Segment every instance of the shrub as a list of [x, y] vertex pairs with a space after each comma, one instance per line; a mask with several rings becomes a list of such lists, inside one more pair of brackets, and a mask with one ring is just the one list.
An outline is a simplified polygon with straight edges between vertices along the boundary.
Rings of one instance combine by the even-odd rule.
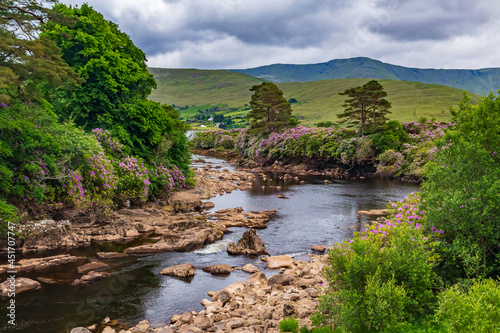
[[436, 227], [445, 231], [443, 246], [446, 264], [442, 272], [443, 277], [450, 282], [465, 278], [494, 277], [500, 274], [500, 262], [498, 258], [500, 254], [500, 234], [499, 230], [500, 210], [500, 136], [500, 98], [491, 93], [476, 106], [471, 105], [466, 95], [457, 109], [453, 111], [456, 128], [448, 132], [439, 142], [435, 160], [428, 167], [427, 180], [423, 185], [428, 227]]
[[[333, 247], [329, 254], [329, 265], [325, 273], [329, 286], [320, 299], [319, 308], [320, 312], [314, 315], [313, 324], [328, 324], [332, 321], [345, 332], [355, 332], [365, 329], [376, 328], [382, 331], [403, 325], [406, 319], [413, 320], [431, 307], [435, 297], [433, 291], [438, 282], [434, 269], [438, 263], [439, 257], [435, 250], [443, 231], [434, 229], [426, 230], [422, 227], [423, 213], [419, 209], [419, 196], [414, 194], [389, 207], [392, 213], [385, 223], [378, 223], [355, 235], [353, 239]], [[383, 313], [387, 309], [395, 310], [392, 314]]]
[[462, 291], [455, 285], [445, 290], [439, 297], [439, 305], [436, 314], [436, 322], [442, 326], [448, 332], [466, 332], [489, 333], [498, 332], [500, 328], [500, 282], [491, 279], [475, 280], [470, 290]]
[[398, 176], [402, 174], [404, 167], [406, 163], [404, 156], [400, 153], [393, 150], [388, 150], [378, 156], [379, 163], [377, 166], [377, 173], [381, 175], [386, 176], [396, 175]]
[[150, 183], [148, 175], [148, 170], [144, 164], [144, 160], [132, 156], [128, 156], [123, 161], [118, 164], [118, 176], [119, 178], [117, 186], [117, 195], [120, 200], [129, 200], [141, 203], [145, 202], [148, 197]]
[[282, 320], [279, 324], [279, 328], [280, 332], [292, 332], [297, 333], [299, 328], [299, 321], [295, 318], [291, 316], [287, 318]]

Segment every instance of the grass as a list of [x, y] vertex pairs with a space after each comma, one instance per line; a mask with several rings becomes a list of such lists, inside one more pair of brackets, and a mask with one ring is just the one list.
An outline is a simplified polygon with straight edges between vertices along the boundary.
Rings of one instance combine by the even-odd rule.
[[[149, 68], [157, 81], [158, 89], [154, 90], [150, 99], [168, 104], [174, 104], [178, 106], [189, 106], [188, 110], [182, 110], [180, 115], [186, 119], [197, 114], [199, 110], [205, 110], [215, 106], [225, 106], [229, 110], [218, 112], [227, 115], [245, 115], [244, 106], [249, 103], [251, 96], [250, 88], [256, 84], [260, 84], [262, 80], [244, 74], [221, 70], [171, 69]], [[446, 122], [452, 118], [448, 108], [457, 106], [462, 97], [462, 90], [442, 85], [403, 81], [385, 80], [379, 80], [388, 93], [387, 99], [392, 103], [390, 118], [401, 121], [417, 121], [420, 117], [435, 118]], [[279, 88], [284, 91], [284, 96], [287, 100], [292, 97], [300, 101], [292, 105], [294, 115], [302, 116], [301, 125], [313, 125], [321, 121], [338, 121], [336, 114], [340, 113], [343, 109], [342, 105], [345, 97], [337, 94], [349, 88], [367, 83], [370, 79], [337, 79], [329, 80], [306, 82], [278, 83]], [[469, 93], [473, 104], [478, 102], [482, 96]], [[229, 108], [241, 108], [236, 111], [230, 111]]]

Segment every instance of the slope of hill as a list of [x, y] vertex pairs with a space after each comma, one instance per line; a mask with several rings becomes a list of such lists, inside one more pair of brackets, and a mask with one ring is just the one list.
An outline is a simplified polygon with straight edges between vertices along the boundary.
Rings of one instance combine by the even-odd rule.
[[[224, 71], [184, 69], [163, 69], [149, 68], [150, 72], [155, 76], [159, 88], [154, 90], [150, 98], [156, 101], [179, 106], [189, 105], [191, 110], [181, 112], [181, 116], [189, 117], [196, 113], [198, 109], [203, 110], [211, 106], [215, 106], [223, 104], [233, 108], [242, 107], [250, 101], [251, 93], [249, 89], [256, 84], [260, 84], [263, 80], [243, 74]], [[461, 99], [463, 91], [458, 89], [440, 85], [427, 84], [416, 82], [385, 80], [379, 80], [388, 93], [387, 99], [392, 102], [392, 113], [389, 118], [404, 121], [416, 121], [421, 117], [434, 118], [446, 121], [450, 119], [449, 107], [456, 107]], [[285, 99], [295, 98], [300, 102], [292, 105], [294, 114], [305, 118], [300, 121], [305, 125], [311, 125], [324, 120], [337, 121], [336, 115], [343, 110], [342, 105], [345, 97], [337, 94], [349, 88], [366, 83], [369, 79], [356, 78], [352, 79], [327, 80], [308, 82], [280, 83], [276, 84], [283, 90]], [[470, 94], [473, 103], [478, 102], [481, 96]], [[192, 106], [205, 106], [198, 108]]]
[[262, 83], [262, 79], [243, 74], [222, 70], [175, 69], [148, 68], [149, 72], [153, 75], [157, 83], [157, 87], [149, 97], [151, 100], [177, 106], [210, 105], [214, 106], [221, 103], [226, 104], [230, 107], [239, 107], [249, 102], [252, 93], [249, 89], [254, 85]]
[[496, 92], [500, 87], [500, 68], [489, 68], [473, 70], [465, 69], [428, 69], [410, 68], [384, 63], [380, 61], [364, 57], [346, 59], [337, 59], [324, 63], [301, 65], [277, 64], [247, 69], [236, 69], [231, 71], [246, 74], [268, 80], [272, 82], [301, 82], [331, 79], [362, 78], [384, 79], [410, 81], [434, 84], [439, 84], [457, 88], [481, 95], [487, 93], [491, 90]]

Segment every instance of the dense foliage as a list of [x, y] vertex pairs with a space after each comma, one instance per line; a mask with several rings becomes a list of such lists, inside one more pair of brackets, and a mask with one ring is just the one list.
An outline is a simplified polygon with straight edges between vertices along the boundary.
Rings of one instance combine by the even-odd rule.
[[294, 128], [289, 128], [280, 133], [272, 133], [267, 136], [254, 135], [251, 131], [239, 130], [224, 131], [224, 130], [197, 132], [194, 137], [193, 142], [198, 148], [233, 148], [233, 143], [241, 156], [261, 162], [270, 164], [277, 160], [298, 162], [312, 160], [349, 167], [356, 165], [372, 165], [376, 167], [379, 175], [389, 177], [407, 175], [422, 177], [425, 164], [432, 159], [437, 149], [433, 140], [443, 136], [447, 129], [454, 125], [450, 123], [429, 122], [424, 123], [400, 123], [396, 121], [391, 121], [385, 126], [385, 130], [376, 134], [359, 137], [355, 130], [345, 128], [327, 127], [315, 128], [298, 126]]
[[189, 156], [187, 148], [187, 140], [185, 136], [186, 126], [179, 118], [179, 114], [173, 107], [160, 104], [146, 99], [156, 85], [154, 78], [147, 70], [145, 53], [135, 46], [128, 36], [119, 30], [117, 25], [104, 19], [102, 15], [86, 4], [79, 8], [58, 4], [53, 8], [57, 13], [74, 19], [72, 21], [58, 22], [50, 21], [45, 25], [43, 36], [51, 39], [61, 48], [62, 58], [86, 81], [79, 85], [71, 84], [62, 88], [51, 91], [50, 100], [55, 107], [55, 111], [64, 119], [73, 119], [76, 124], [83, 127], [88, 131], [97, 127], [109, 130], [114, 137], [127, 146], [132, 154], [147, 160], [154, 160], [164, 163], [174, 163], [186, 173], [188, 172]]
[[458, 279], [490, 276], [495, 277], [500, 274], [500, 209], [500, 99], [491, 93], [476, 106], [472, 106], [466, 95], [460, 104], [459, 109], [453, 112], [456, 126], [439, 141], [439, 151], [427, 174], [428, 179], [424, 185], [425, 208], [429, 217], [429, 222], [446, 231], [446, 241], [443, 245], [448, 265], [443, 268], [445, 277], [452, 280]]
[[124, 147], [105, 130], [97, 129], [88, 134], [71, 123], [59, 123], [56, 116], [49, 110], [17, 104], [12, 106], [0, 105], [0, 205], [0, 218], [7, 220], [16, 219], [14, 206], [34, 217], [55, 216], [62, 210], [73, 209], [90, 214], [90, 219], [103, 218], [115, 205], [127, 200], [138, 203], [171, 195], [175, 191], [183, 187], [185, 183], [184, 175], [175, 166], [167, 167], [155, 164], [147, 165], [141, 160], [133, 156], [126, 156]]
[[327, 322], [331, 320], [345, 332], [357, 332], [367, 328], [377, 331], [391, 330], [396, 331], [400, 330], [408, 320], [412, 321], [428, 310], [435, 297], [433, 290], [438, 281], [434, 268], [439, 262], [439, 256], [436, 252], [437, 241], [442, 235], [442, 231], [434, 228], [428, 229], [423, 227], [424, 214], [419, 208], [419, 197], [414, 194], [390, 206], [391, 216], [383, 223], [378, 223], [355, 235], [353, 239], [336, 245], [329, 253], [330, 266], [327, 267], [326, 276], [330, 284], [322, 297], [320, 303], [321, 314], [316, 317], [316, 322]]
[[[141, 204], [148, 200], [161, 199], [184, 187], [189, 173], [189, 157], [186, 127], [173, 107], [152, 102], [145, 99], [156, 84], [146, 68], [144, 55], [114, 23], [109, 22], [87, 5], [80, 8], [57, 5], [51, 10], [44, 8], [40, 2], [31, 0], [17, 1], [10, 0], [0, 3], [0, 101], [0, 159], [0, 222], [17, 221], [21, 215], [24, 219], [53, 218], [71, 218], [80, 215], [91, 221], [105, 219], [111, 210], [128, 202]], [[67, 84], [63, 87], [58, 87], [63, 81]]]
[[[64, 80], [76, 80], [76, 76], [61, 58], [58, 47], [49, 39], [44, 37], [38, 37], [41, 25], [48, 20], [57, 18], [54, 12], [44, 7], [41, 1], [31, 0], [16, 1], [12, 0], [2, 0], [0, 4], [0, 103], [7, 103], [13, 98], [22, 99], [26, 104], [42, 98], [39, 87], [41, 82], [47, 82], [54, 86], [62, 84]], [[44, 3], [56, 2], [54, 0], [49, 0]]]

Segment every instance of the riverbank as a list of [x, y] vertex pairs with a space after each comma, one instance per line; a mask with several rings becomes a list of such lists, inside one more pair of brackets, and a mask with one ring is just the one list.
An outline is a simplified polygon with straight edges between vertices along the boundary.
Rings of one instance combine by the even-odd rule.
[[377, 173], [374, 165], [368, 163], [348, 168], [337, 166], [334, 162], [330, 163], [323, 161], [316, 161], [312, 159], [305, 161], [298, 159], [291, 159], [288, 161], [275, 161], [271, 164], [261, 163], [255, 161], [251, 159], [240, 156], [234, 149], [220, 149], [212, 148], [208, 149], [196, 148], [192, 148], [192, 153], [200, 155], [204, 155], [228, 160], [231, 164], [242, 170], [253, 173], [274, 173], [283, 175], [288, 174], [295, 176], [321, 176], [342, 179], [387, 179], [419, 184], [424, 180], [416, 175], [405, 175], [399, 176], [395, 174], [385, 174]]
[[[294, 316], [299, 319], [300, 326], [311, 326], [310, 316], [315, 310], [321, 290], [328, 285], [321, 272], [327, 264], [327, 255], [309, 255], [310, 261], [294, 260], [288, 256], [267, 257], [261, 258], [268, 262], [267, 266], [273, 268], [279, 268], [280, 272], [268, 278], [261, 272], [249, 272], [247, 281], [238, 281], [221, 290], [207, 292], [208, 298], [202, 299], [200, 303], [204, 306], [204, 310], [198, 312], [194, 311], [176, 314], [172, 316], [168, 325], [153, 328], [149, 321], [145, 320], [130, 328], [121, 328], [119, 322], [107, 319], [99, 324], [90, 326], [95, 332], [114, 333], [126, 333], [139, 332], [148, 333], [159, 332], [163, 333], [212, 332], [224, 333], [229, 332], [262, 332], [275, 333], [279, 332], [279, 321], [288, 316]], [[70, 333], [84, 333], [86, 328], [80, 327]]]
[[[185, 252], [195, 250], [220, 240], [230, 227], [264, 228], [276, 211], [252, 212], [245, 212], [241, 208], [229, 209], [208, 213], [207, 209], [214, 207], [212, 202], [203, 201], [219, 194], [230, 193], [235, 190], [249, 190], [252, 186], [253, 174], [243, 171], [230, 171], [226, 169], [213, 169], [208, 165], [200, 169], [195, 169], [197, 185], [194, 189], [179, 192], [164, 202], [148, 203], [145, 207], [137, 209], [121, 209], [112, 213], [109, 220], [94, 224], [47, 220], [27, 223], [23, 225], [29, 236], [18, 240], [16, 251], [17, 259], [14, 265], [6, 264], [0, 265], [0, 278], [3, 282], [0, 286], [0, 296], [7, 292], [1, 288], [6, 282], [7, 272], [14, 268], [20, 278], [24, 278], [16, 288], [16, 293], [39, 289], [45, 285], [89, 283], [107, 276], [105, 267], [110, 265], [100, 263], [102, 259], [110, 259], [131, 255], [165, 252]], [[55, 280], [44, 277], [47, 273], [53, 270], [66, 269], [74, 272], [69, 279]], [[5, 255], [8, 251], [6, 243], [4, 239], [0, 251]], [[91, 269], [80, 268], [91, 263]]]

